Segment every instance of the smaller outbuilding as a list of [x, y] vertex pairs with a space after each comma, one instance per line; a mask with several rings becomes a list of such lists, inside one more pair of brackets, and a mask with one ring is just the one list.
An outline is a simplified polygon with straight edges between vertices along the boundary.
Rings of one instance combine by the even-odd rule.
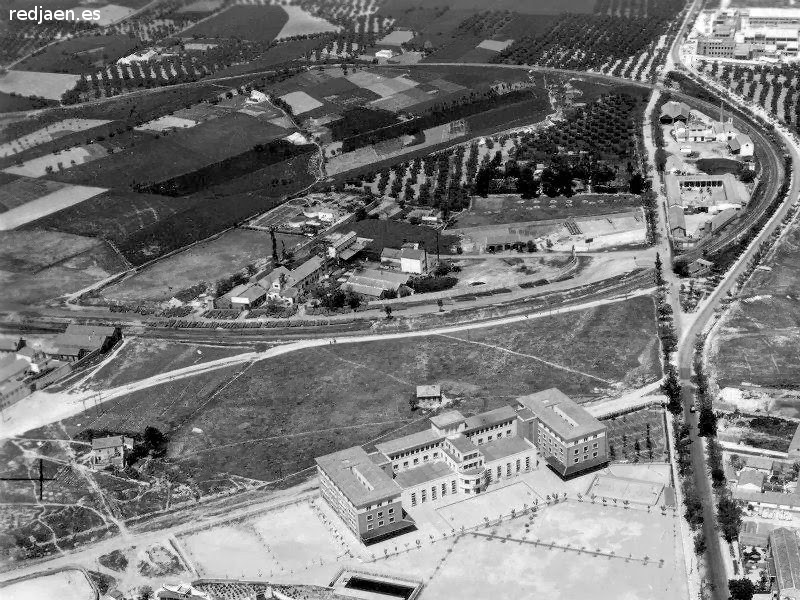
[[441, 402], [442, 397], [440, 385], [421, 385], [416, 387], [416, 398], [418, 402]]
[[743, 157], [752, 157], [754, 153], [754, 145], [751, 138], [746, 134], [739, 134], [728, 141], [728, 146], [731, 154]]
[[134, 442], [133, 438], [118, 435], [92, 439], [92, 447], [89, 466], [93, 468], [100, 469], [112, 466], [119, 468], [123, 468], [130, 453], [134, 448]]

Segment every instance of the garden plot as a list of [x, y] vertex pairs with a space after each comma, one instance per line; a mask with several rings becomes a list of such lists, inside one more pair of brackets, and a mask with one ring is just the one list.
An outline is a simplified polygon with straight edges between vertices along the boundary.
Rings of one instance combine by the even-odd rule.
[[47, 598], [57, 598], [61, 600], [94, 600], [96, 596], [93, 588], [82, 571], [75, 569], [69, 569], [52, 574], [28, 579], [0, 588], [0, 595], [6, 600], [41, 600]]
[[414, 37], [414, 32], [410, 30], [397, 29], [380, 39], [376, 44], [380, 46], [389, 46], [400, 47], [405, 43], [410, 42]]
[[198, 124], [197, 121], [192, 120], [169, 115], [167, 115], [145, 123], [134, 128], [139, 131], [150, 131], [161, 132], [176, 129], [180, 129], [192, 127]]
[[37, 146], [73, 132], [84, 131], [108, 123], [108, 120], [94, 119], [79, 119], [68, 119], [47, 125], [43, 128], [6, 143], [0, 145], [0, 156], [9, 156]]
[[73, 89], [79, 80], [81, 76], [72, 74], [19, 71], [12, 70], [0, 75], [0, 91], [9, 94], [13, 93], [23, 96], [37, 96], [58, 101], [66, 91]]
[[418, 83], [403, 76], [389, 78], [375, 73], [364, 71], [358, 71], [346, 76], [347, 80], [360, 87], [368, 90], [384, 98], [412, 88], [417, 86]]
[[496, 52], [501, 52], [511, 45], [514, 41], [513, 39], [509, 39], [504, 41], [489, 40], [485, 40], [478, 44], [477, 48], [489, 50]]
[[86, 146], [79, 146], [26, 161], [21, 164], [3, 170], [8, 173], [33, 177], [42, 177], [51, 172], [55, 172], [92, 161], [107, 155], [107, 151], [102, 145], [94, 143]]
[[305, 92], [301, 91], [295, 91], [282, 96], [281, 99], [291, 107], [293, 114], [297, 115], [312, 111], [313, 110], [324, 105], [323, 104]]

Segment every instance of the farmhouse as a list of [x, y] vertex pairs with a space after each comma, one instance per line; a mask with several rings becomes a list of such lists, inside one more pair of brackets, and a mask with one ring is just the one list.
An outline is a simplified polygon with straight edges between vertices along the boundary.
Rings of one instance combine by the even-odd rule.
[[681, 102], [671, 101], [664, 104], [661, 111], [660, 120], [661, 124], [672, 124], [680, 121], [685, 123], [689, 120], [691, 113], [691, 108], [686, 104]]
[[49, 357], [68, 362], [72, 362], [82, 359], [91, 354], [108, 352], [122, 337], [120, 327], [92, 325], [80, 325], [72, 323], [67, 328], [65, 332], [56, 337], [52, 344], [44, 348], [44, 353]]
[[540, 451], [552, 470], [565, 478], [607, 463], [605, 427], [560, 391], [552, 389], [516, 399], [516, 403], [470, 417], [453, 410], [431, 417], [429, 429], [375, 445], [376, 452], [368, 453], [361, 447], [350, 448], [316, 459], [322, 497], [365, 544], [413, 529], [413, 519], [406, 511], [425, 504], [466, 497], [485, 492], [493, 483], [537, 469]]
[[709, 272], [714, 265], [714, 263], [705, 259], [700, 258], [693, 261], [688, 265], [688, 272], [691, 277], [698, 277], [703, 275]]
[[442, 401], [441, 385], [421, 385], [416, 387], [416, 398], [418, 402], [433, 402], [438, 403]]
[[290, 270], [282, 266], [275, 269], [258, 281], [258, 287], [264, 290], [264, 299], [274, 301], [282, 302], [288, 305], [296, 303], [302, 292], [308, 291], [309, 287], [318, 281], [324, 273], [325, 262], [318, 257], [314, 256], [294, 270]]
[[388, 269], [399, 270], [404, 273], [420, 274], [427, 273], [429, 267], [428, 263], [427, 252], [424, 248], [421, 250], [418, 243], [405, 243], [400, 249], [395, 248], [385, 247], [381, 253], [381, 267]]
[[752, 157], [754, 152], [754, 146], [750, 137], [745, 134], [739, 134], [728, 141], [728, 146], [731, 154], [743, 157]]
[[111, 466], [119, 468], [123, 468], [127, 457], [134, 447], [134, 439], [120, 435], [92, 439], [92, 449], [90, 454], [89, 463], [93, 468], [102, 469]]

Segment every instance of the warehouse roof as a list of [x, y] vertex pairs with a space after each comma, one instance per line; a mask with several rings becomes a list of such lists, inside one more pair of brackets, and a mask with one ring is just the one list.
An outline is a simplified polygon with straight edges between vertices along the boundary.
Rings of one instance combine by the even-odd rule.
[[774, 562], [776, 581], [780, 594], [783, 599], [785, 590], [800, 590], [800, 551], [795, 531], [787, 528], [777, 528], [771, 532], [769, 537], [771, 554]]

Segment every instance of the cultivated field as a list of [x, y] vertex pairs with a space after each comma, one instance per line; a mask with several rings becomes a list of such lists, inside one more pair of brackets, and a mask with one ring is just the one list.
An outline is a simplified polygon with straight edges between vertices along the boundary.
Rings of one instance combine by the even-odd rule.
[[[105, 289], [102, 294], [106, 299], [123, 302], [150, 301], [161, 301], [168, 300], [177, 292], [192, 286], [202, 281], [212, 284], [222, 277], [227, 277], [240, 270], [249, 264], [266, 257], [271, 253], [269, 236], [267, 232], [237, 229], [225, 233], [217, 238], [197, 245], [154, 264], [126, 279]], [[287, 243], [287, 250], [293, 249]]]
[[183, 33], [185, 35], [206, 38], [236, 38], [253, 41], [269, 43], [275, 39], [290, 19], [288, 14], [282, 7], [275, 5], [257, 5], [253, 6], [234, 6], [198, 24]]
[[800, 228], [795, 226], [781, 243], [773, 259], [767, 263], [771, 271], [757, 270], [741, 295], [743, 299], [735, 304], [718, 329], [712, 343], [712, 360], [720, 386], [737, 385], [745, 382], [772, 387], [795, 387], [800, 384], [800, 347], [797, 342], [800, 325], [800, 277], [797, 266], [800, 255]]
[[47, 99], [60, 100], [63, 93], [73, 88], [79, 79], [78, 75], [59, 73], [47, 73], [28, 71], [16, 71], [12, 70], [0, 75], [0, 92], [7, 93], [14, 93], [24, 96], [39, 96]]
[[2, 144], [0, 144], [0, 156], [9, 156], [50, 141], [67, 134], [79, 131], [84, 131], [108, 123], [108, 120], [98, 119], [65, 119], [65, 120], [50, 124], [38, 130]]

